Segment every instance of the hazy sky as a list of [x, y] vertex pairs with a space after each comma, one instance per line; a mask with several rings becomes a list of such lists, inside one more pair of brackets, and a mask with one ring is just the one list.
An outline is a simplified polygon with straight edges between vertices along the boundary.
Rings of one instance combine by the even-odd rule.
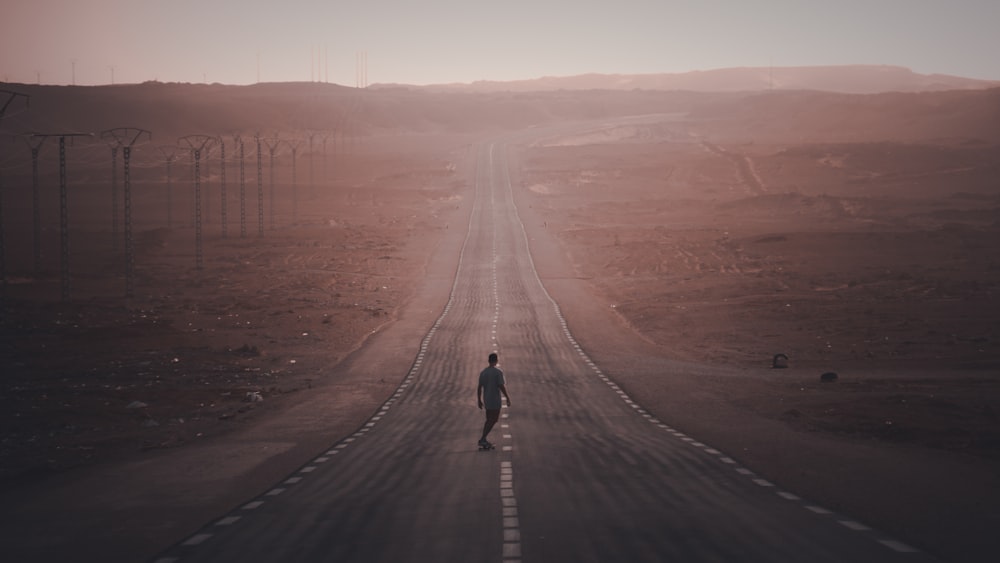
[[0, 80], [12, 82], [91, 85], [148, 81], [247, 84], [262, 81], [297, 81], [322, 80], [354, 86], [358, 51], [367, 52], [367, 82], [422, 84], [521, 79], [589, 73], [659, 73], [746, 66], [881, 64], [905, 66], [921, 73], [939, 73], [1000, 80], [1000, 0], [241, 0], [5, 0], [0, 8]]

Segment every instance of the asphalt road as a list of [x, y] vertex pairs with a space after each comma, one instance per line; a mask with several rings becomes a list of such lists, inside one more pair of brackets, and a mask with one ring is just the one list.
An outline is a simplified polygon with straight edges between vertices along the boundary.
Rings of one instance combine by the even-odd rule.
[[[408, 374], [385, 374], [386, 379], [406, 377], [391, 398], [359, 429], [274, 486], [155, 558], [156, 563], [218, 561], [262, 562], [377, 561], [455, 562], [668, 561], [814, 562], [927, 561], [931, 558], [845, 515], [833, 513], [760, 478], [725, 454], [660, 422], [636, 403], [595, 365], [574, 340], [556, 304], [539, 281], [510, 185], [505, 145], [500, 142], [479, 147], [473, 207], [450, 300], [422, 342]], [[498, 449], [480, 452], [476, 446], [484, 416], [475, 403], [477, 377], [491, 351], [498, 351], [513, 403], [490, 436]]]

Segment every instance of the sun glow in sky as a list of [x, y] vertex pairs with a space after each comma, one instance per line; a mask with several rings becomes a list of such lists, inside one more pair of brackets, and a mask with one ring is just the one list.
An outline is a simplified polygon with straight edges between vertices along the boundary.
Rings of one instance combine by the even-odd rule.
[[905, 66], [917, 72], [1000, 80], [1000, 1], [990, 0], [502, 0], [5, 0], [0, 15], [0, 80], [8, 82], [89, 85], [148, 81], [245, 83], [322, 80], [352, 86], [358, 82], [358, 52], [367, 53], [367, 83], [434, 84], [483, 80], [511, 80], [590, 73], [625, 74], [668, 73], [736, 67], [878, 64]]

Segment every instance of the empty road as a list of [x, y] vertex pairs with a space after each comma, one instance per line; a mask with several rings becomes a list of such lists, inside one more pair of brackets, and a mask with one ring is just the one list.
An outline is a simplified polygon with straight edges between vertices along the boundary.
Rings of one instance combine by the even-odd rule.
[[[927, 561], [931, 558], [845, 515], [831, 513], [759, 477], [726, 455], [664, 424], [633, 401], [577, 345], [556, 304], [538, 278], [510, 184], [506, 148], [500, 141], [478, 147], [476, 177], [469, 190], [474, 202], [449, 302], [427, 334], [413, 336], [420, 348], [407, 374], [385, 374], [386, 379], [403, 379], [398, 389], [357, 432], [334, 444], [285, 479], [154, 559], [158, 562], [451, 562], [672, 561], [809, 562]], [[481, 453], [476, 446], [484, 415], [475, 407], [477, 377], [491, 351], [498, 351], [513, 403], [490, 436], [498, 449]]]

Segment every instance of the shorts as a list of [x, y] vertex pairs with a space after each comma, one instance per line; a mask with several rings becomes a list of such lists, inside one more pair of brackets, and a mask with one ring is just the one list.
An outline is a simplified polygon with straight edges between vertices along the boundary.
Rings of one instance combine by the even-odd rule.
[[488, 422], [491, 421], [495, 423], [499, 420], [501, 409], [486, 409], [485, 411], [486, 415], [486, 419]]

